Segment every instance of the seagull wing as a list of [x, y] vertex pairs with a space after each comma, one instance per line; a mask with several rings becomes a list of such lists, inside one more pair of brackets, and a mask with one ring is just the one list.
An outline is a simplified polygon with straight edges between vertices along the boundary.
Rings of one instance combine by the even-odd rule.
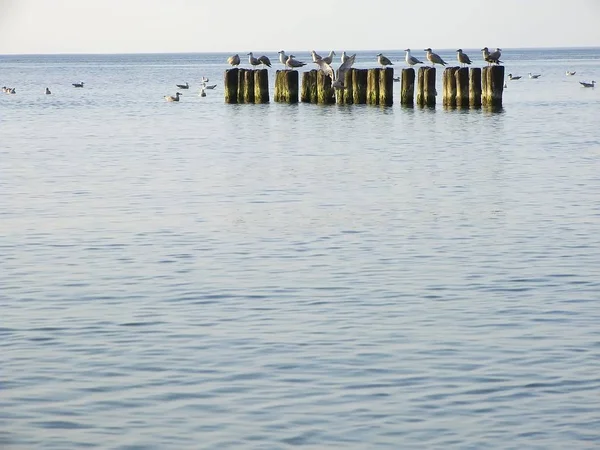
[[356, 54], [352, 54], [354, 55], [347, 57], [346, 61], [339, 66], [338, 71], [338, 79], [342, 81], [343, 82], [345, 78], [345, 75], [355, 62]]
[[319, 66], [320, 70], [330, 77], [332, 81], [335, 79], [335, 74], [333, 68], [326, 62], [322, 60], [324, 59], [320, 59], [314, 62]]

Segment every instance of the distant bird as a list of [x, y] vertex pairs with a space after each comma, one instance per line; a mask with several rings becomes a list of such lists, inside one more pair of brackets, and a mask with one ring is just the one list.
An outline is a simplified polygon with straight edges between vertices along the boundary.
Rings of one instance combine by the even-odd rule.
[[187, 81], [184, 85], [180, 84], [176, 84], [176, 88], [177, 87], [181, 89], [189, 89], [189, 85]]
[[509, 80], [518, 80], [522, 78], [521, 76], [513, 76], [510, 72], [508, 75]]
[[5, 87], [7, 88], [3, 88], [3, 91], [7, 94], [16, 94], [16, 88], [11, 88]]
[[208, 78], [203, 76], [202, 79], [202, 83], [208, 83], [209, 81], [209, 79]]
[[393, 77], [393, 82], [399, 82], [401, 81], [400, 77]]
[[382, 54], [380, 53], [376, 55], [378, 63], [384, 68], [389, 65], [393, 65], [393, 63], [386, 57]]
[[504, 82], [503, 88], [506, 89], [508, 88], [508, 86], [506, 82]]
[[573, 70], [572, 72], [567, 70], [566, 73], [567, 76], [572, 76], [576, 74], [575, 70], [574, 72]]
[[[295, 55], [289, 55], [286, 61], [286, 66], [292, 69], [299, 68], [306, 65], [306, 63], [299, 61], [295, 59]], [[324, 59], [322, 59], [318, 61], [324, 61]]]
[[324, 58], [320, 59], [315, 62], [323, 72], [331, 78], [332, 82], [332, 87], [336, 89], [343, 89], [347, 88], [344, 86], [345, 76], [348, 71], [354, 63], [357, 54], [352, 54], [354, 55], [348, 57], [345, 62], [340, 65], [337, 72], [337, 78], [334, 70], [329, 63], [324, 60]]
[[313, 50], [311, 52], [312, 59], [314, 63], [318, 62], [316, 61], [322, 59], [322, 57]]
[[258, 59], [253, 56], [253, 52], [251, 52], [247, 54], [249, 57], [249, 64], [254, 67], [255, 67], [261, 64], [261, 63]]
[[540, 74], [532, 74], [531, 72], [529, 73], [528, 74], [529, 78], [532, 79], [537, 79], [542, 75]]
[[426, 57], [428, 61], [432, 63], [433, 67], [436, 64], [440, 64], [444, 67], [447, 63], [438, 55], [439, 54], [433, 53], [431, 48], [428, 48], [424, 50], [426, 53]]
[[472, 62], [468, 56], [464, 53], [463, 53], [462, 49], [458, 49], [457, 52], [457, 59], [462, 66], [464, 67], [467, 65], [468, 65], [472, 64]]
[[200, 89], [199, 96], [203, 97], [207, 97], [206, 96], [205, 88], [203, 87]]
[[84, 82], [79, 82], [81, 83], [72, 83], [73, 86], [77, 88], [83, 88], [84, 86]]
[[178, 92], [176, 92], [175, 96], [166, 96], [164, 97], [167, 102], [179, 102], [180, 99], [179, 98], [182, 94]]
[[263, 66], [263, 69], [265, 65], [266, 66], [270, 68], [271, 67], [271, 63], [269, 58], [265, 55], [263, 55], [259, 57], [258, 60]]
[[408, 47], [407, 49], [405, 49], [406, 54], [405, 59], [406, 63], [410, 66], [413, 66], [417, 64], [423, 64], [423, 62], [419, 60], [415, 57], [411, 55], [411, 51]]
[[331, 51], [330, 51], [329, 55], [323, 58], [320, 58], [328, 64], [332, 64], [333, 60], [333, 56], [337, 55], [336, 54], [333, 50]]
[[227, 62], [233, 67], [234, 67], [239, 65], [241, 61], [239, 56], [240, 55], [236, 54], [229, 57], [228, 56]]
[[591, 83], [579, 81], [581, 82], [579, 82], [583, 87], [588, 88], [594, 88], [594, 87], [596, 83], [595, 81], [591, 81]]
[[347, 52], [343, 51], [340, 60], [341, 58], [341, 63], [344, 64], [349, 58], [349, 56], [345, 53]]
[[209, 90], [215, 89], [217, 85], [216, 84], [212, 85], [209, 85], [203, 84], [203, 89], [211, 89]]
[[47, 87], [46, 86], [45, 93], [46, 95], [50, 95], [51, 93], [50, 89]]
[[282, 50], [278, 52], [279, 56], [279, 60], [281, 64], [283, 64], [286, 69], [287, 69], [287, 67], [286, 62], [288, 57], [285, 53], [284, 50]]
[[501, 55], [501, 49], [497, 48], [494, 52], [490, 53], [488, 47], [485, 47], [481, 50], [483, 54], [483, 58], [488, 64], [488, 65], [501, 63], [500, 59]]

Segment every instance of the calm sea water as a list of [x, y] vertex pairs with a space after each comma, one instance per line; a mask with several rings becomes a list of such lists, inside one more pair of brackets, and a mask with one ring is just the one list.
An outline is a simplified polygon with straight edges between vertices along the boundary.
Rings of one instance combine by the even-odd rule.
[[[600, 80], [600, 49], [505, 50], [506, 72], [525, 77], [507, 85], [503, 112], [403, 109], [397, 102], [393, 107], [292, 105], [224, 105], [222, 83], [226, 54], [18, 56], [0, 56], [0, 84], [17, 88], [17, 95], [0, 95], [0, 339], [2, 350], [0, 397], [0, 448], [5, 449], [350, 449], [532, 449], [597, 448], [600, 444], [600, 89], [582, 89], [578, 80]], [[162, 97], [186, 81], [191, 85], [179, 104], [166, 103]], [[202, 75], [218, 86], [204, 98], [197, 96]], [[359, 54], [356, 67], [374, 67], [374, 51]], [[403, 52], [387, 52], [400, 68]], [[528, 80], [527, 72], [542, 73], [540, 80]], [[469, 54], [480, 65], [480, 52], [470, 49]], [[454, 62], [451, 50], [440, 54]], [[83, 90], [70, 86], [84, 80]], [[294, 53], [308, 62], [307, 52]]]

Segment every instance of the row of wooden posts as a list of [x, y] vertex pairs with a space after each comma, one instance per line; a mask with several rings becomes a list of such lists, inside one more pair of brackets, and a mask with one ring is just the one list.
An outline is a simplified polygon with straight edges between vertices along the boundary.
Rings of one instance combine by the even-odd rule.
[[[333, 90], [331, 78], [320, 71], [312, 70], [302, 73], [301, 90], [299, 86], [299, 72], [295, 70], [278, 70], [276, 73], [274, 102], [293, 103], [299, 102], [323, 104], [366, 104], [391, 106], [393, 102], [394, 70], [390, 67], [379, 69], [350, 69], [346, 74], [344, 85], [347, 89]], [[443, 71], [443, 105], [451, 107], [501, 107], [504, 82], [504, 66], [491, 66], [482, 68], [469, 68], [449, 67]], [[263, 68], [257, 70], [233, 68], [225, 71], [225, 102], [230, 104], [241, 103], [266, 103], [270, 102], [268, 70]], [[417, 77], [413, 68], [402, 69], [400, 104], [410, 106], [415, 104], [415, 79], [416, 81], [416, 103], [420, 106], [435, 106], [437, 93], [436, 86], [436, 67], [420, 67]]]

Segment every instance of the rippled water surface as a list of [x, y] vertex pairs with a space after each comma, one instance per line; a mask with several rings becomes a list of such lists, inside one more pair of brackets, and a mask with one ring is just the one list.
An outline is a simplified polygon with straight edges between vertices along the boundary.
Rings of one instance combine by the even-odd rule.
[[[578, 81], [600, 80], [600, 49], [504, 51], [506, 70], [526, 77], [509, 83], [502, 112], [404, 109], [397, 102], [393, 107], [290, 105], [224, 105], [222, 83], [225, 55], [142, 55], [0, 56], [0, 84], [17, 88], [17, 95], [0, 94], [0, 289], [2, 361], [0, 401], [0, 449], [286, 449], [290, 448], [389, 449], [409, 448], [528, 449], [596, 448], [600, 443], [600, 139], [599, 127], [600, 89], [580, 88]], [[187, 80], [192, 86], [179, 104], [167, 104], [162, 97]], [[197, 95], [202, 75], [218, 85], [203, 98]], [[357, 67], [373, 66], [371, 53], [360, 53]], [[402, 51], [388, 54], [401, 68]], [[526, 78], [528, 71], [543, 74], [539, 81]], [[87, 87], [75, 90], [70, 84], [82, 80]]]

